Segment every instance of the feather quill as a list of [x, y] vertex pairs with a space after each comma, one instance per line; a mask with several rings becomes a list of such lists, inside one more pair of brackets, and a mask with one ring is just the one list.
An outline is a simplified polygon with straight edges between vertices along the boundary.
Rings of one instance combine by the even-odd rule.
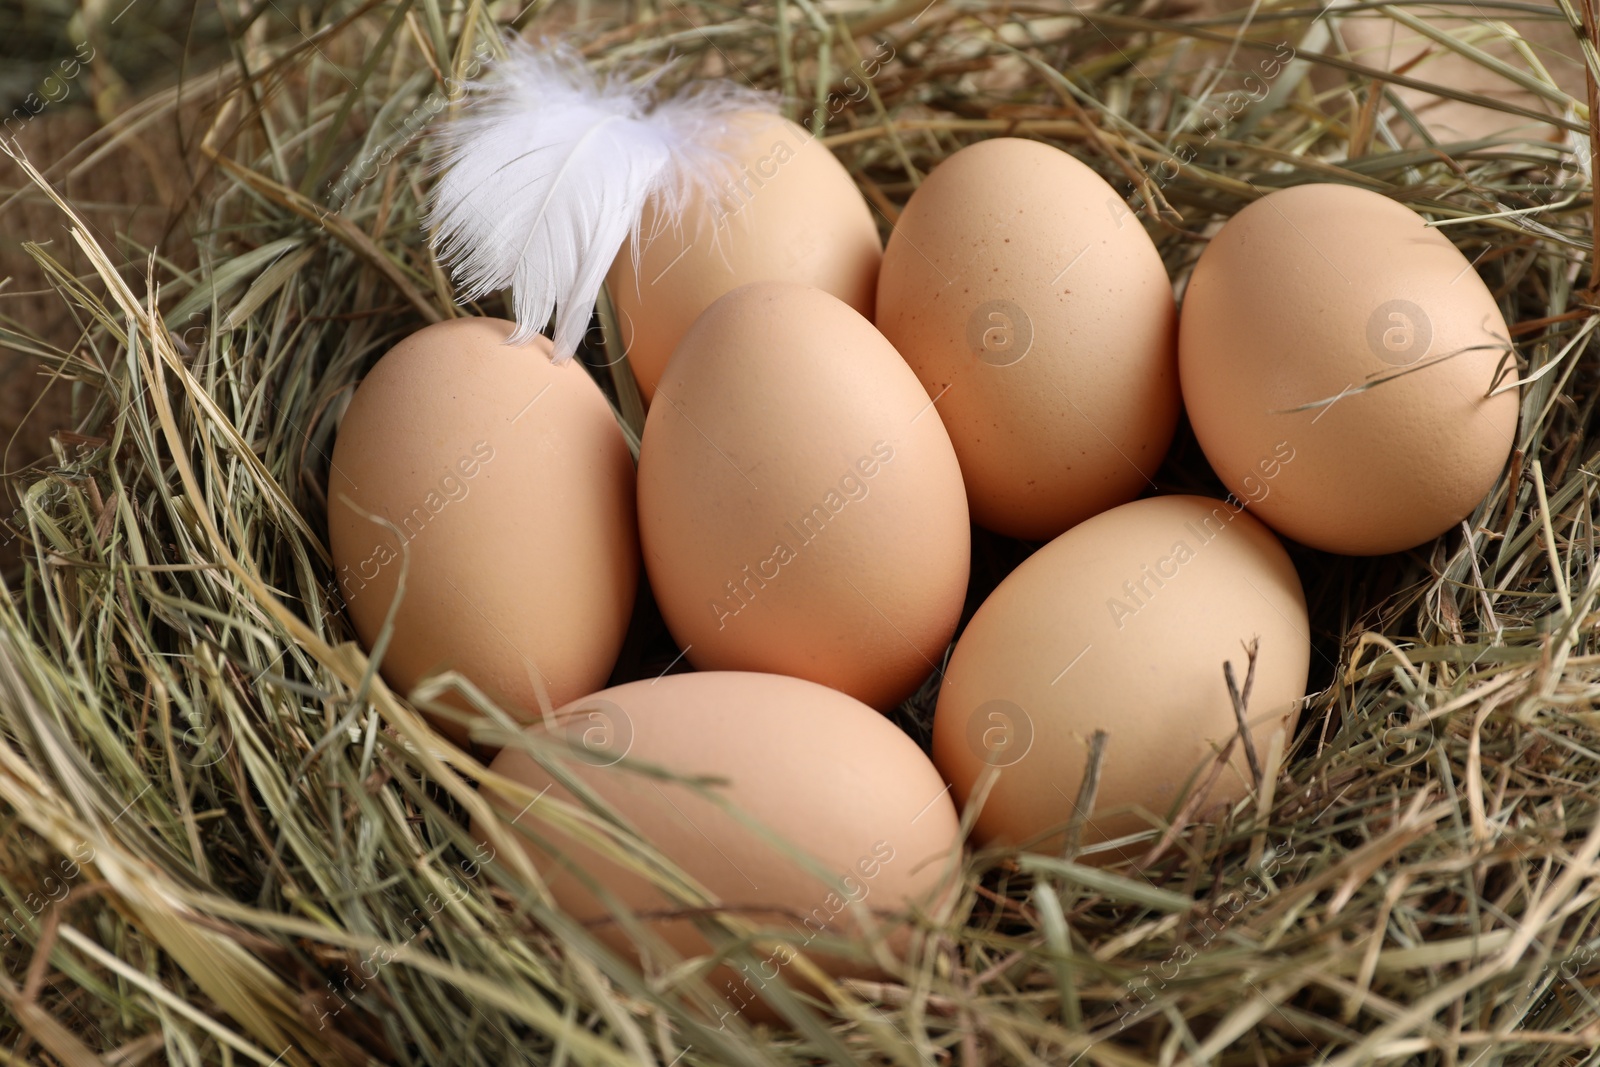
[[437, 137], [439, 177], [426, 218], [437, 257], [451, 269], [464, 303], [510, 286], [518, 326], [506, 343], [522, 344], [544, 329], [555, 312], [554, 362], [570, 360], [585, 332], [604, 276], [626, 239], [638, 239], [645, 204], [654, 198], [663, 227], [680, 227], [690, 203], [715, 201], [737, 163], [719, 148], [728, 117], [739, 111], [776, 110], [773, 97], [723, 81], [697, 82], [658, 104], [653, 99], [663, 68], [632, 78], [629, 71], [598, 76], [575, 50], [559, 43], [538, 49], [512, 37], [508, 55], [468, 88], [471, 96], [459, 116], [443, 125]]

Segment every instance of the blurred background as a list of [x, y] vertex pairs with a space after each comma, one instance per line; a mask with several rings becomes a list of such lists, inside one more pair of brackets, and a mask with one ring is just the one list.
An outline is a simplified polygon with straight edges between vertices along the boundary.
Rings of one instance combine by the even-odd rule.
[[[227, 28], [219, 6], [186, 0], [6, 0], [0, 4], [0, 133], [80, 206], [86, 221], [127, 264], [143, 263], [154, 249], [175, 265], [193, 268], [193, 238], [179, 222], [179, 210], [198, 178], [188, 132], [169, 115], [138, 123], [139, 104], [151, 93], [175, 88], [188, 76], [211, 69], [228, 57]], [[72, 425], [72, 383], [47, 370], [51, 355], [72, 351], [83, 322], [49, 285], [48, 272], [27, 249], [34, 242], [71, 275], [82, 277], [88, 270], [57, 209], [29, 185], [15, 161], [0, 154], [0, 451], [5, 517], [16, 507], [13, 476], [34, 464], [58, 462], [51, 435]], [[0, 537], [0, 567], [10, 567], [18, 557], [15, 539], [8, 532]], [[121, 116], [120, 138], [105, 129]]]

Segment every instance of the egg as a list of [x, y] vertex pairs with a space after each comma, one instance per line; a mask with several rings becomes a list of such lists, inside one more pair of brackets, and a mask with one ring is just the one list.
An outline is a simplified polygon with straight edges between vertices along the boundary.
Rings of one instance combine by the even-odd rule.
[[[832, 975], [879, 976], [871, 962], [818, 952], [827, 941], [861, 936], [858, 907], [875, 915], [891, 951], [904, 952], [909, 930], [888, 920], [913, 908], [938, 909], [960, 854], [959, 827], [947, 788], [922, 750], [890, 721], [852, 698], [811, 682], [758, 673], [710, 672], [672, 675], [613, 687], [556, 712], [555, 736], [573, 741], [576, 757], [564, 764], [587, 787], [733, 917], [753, 923], [783, 942], [756, 948], [756, 963], [721, 967], [707, 980], [734, 1008], [762, 1018], [760, 995], [773, 980], [793, 981], [795, 952], [801, 952]], [[521, 843], [546, 879], [556, 903], [623, 955], [638, 956], [630, 940], [583, 878], [590, 878], [637, 915], [650, 915], [649, 928], [681, 956], [705, 955], [711, 948], [685, 907], [645, 878], [541, 820], [542, 805], [576, 798], [527, 752], [510, 746], [497, 755], [489, 770], [528, 787], [529, 795], [506, 796], [487, 789], [487, 797], [524, 836]], [[623, 758], [711, 782], [708, 792], [631, 770]], [[551, 859], [557, 851], [583, 875]]]
[[[511, 323], [488, 318], [459, 318], [424, 328], [406, 338], [382, 357], [358, 387], [338, 429], [328, 478], [329, 542], [337, 587], [361, 642], [372, 651], [392, 609], [394, 630], [380, 662], [383, 676], [402, 695], [427, 676], [447, 669], [458, 671], [516, 717], [538, 716], [540, 690], [557, 706], [604, 686], [620, 649], [636, 593], [639, 569], [632, 457], [603, 394], [578, 362], [552, 366], [548, 339], [507, 347]], [[438, 725], [459, 742], [467, 732], [441, 719]]]
[[882, 248], [872, 213], [850, 175], [829, 150], [798, 125], [772, 113], [744, 112], [733, 115], [718, 144], [735, 164], [715, 197], [692, 196], [680, 224], [671, 227], [663, 221], [657, 203], [647, 204], [641, 222], [639, 242], [625, 244], [608, 274], [607, 288], [615, 309], [623, 347], [645, 400], [650, 400], [669, 357], [693, 321], [716, 299], [742, 284], [767, 280], [788, 281], [822, 288], [870, 318]]
[[[1002, 581], [967, 624], [948, 663], [935, 712], [932, 756], [963, 805], [993, 776], [994, 780], [972, 832], [978, 841], [1059, 850], [1075, 811], [1095, 731], [1107, 735], [1093, 808], [1083, 813], [1081, 844], [1104, 844], [1147, 830], [1176, 813], [1191, 782], [1206, 782], [1222, 746], [1239, 731], [1223, 668], [1230, 662], [1241, 687], [1248, 673], [1246, 644], [1259, 639], [1255, 676], [1246, 711], [1255, 746], [1262, 751], [1275, 731], [1291, 735], [1306, 688], [1310, 651], [1306, 602], [1295, 568], [1275, 536], [1237, 503], [1194, 496], [1163, 496], [1134, 501], [1087, 520], [1042, 547]], [[1237, 744], [1204, 802], [1206, 811], [1245, 796], [1252, 786], [1246, 758]], [[1135, 858], [1148, 845], [1121, 844], [1086, 858]]]
[[959, 457], [974, 522], [1005, 535], [1042, 541], [1141, 492], [1167, 452], [1180, 411], [1174, 346], [1176, 321], [1171, 282], [1154, 244], [1119, 195], [1091, 169], [1058, 148], [1023, 139], [997, 138], [965, 147], [938, 165], [912, 196], [891, 234], [879, 277], [876, 322], [934, 398]]
[[761, 671], [820, 681], [882, 710], [909, 696], [941, 661], [962, 608], [970, 561], [970, 527], [958, 463], [942, 423], [904, 361], [864, 317], [820, 289], [768, 281], [742, 287], [717, 300], [692, 326], [666, 369], [641, 437], [638, 502], [645, 567], [665, 622], [689, 661], [700, 669]]
[[1278, 532], [1310, 546], [1351, 555], [1379, 554], [1413, 547], [1459, 525], [1493, 487], [1512, 448], [1519, 408], [1516, 388], [1489, 397], [1492, 389], [1516, 381], [1507, 325], [1492, 294], [1451, 240], [1411, 210], [1377, 193], [1348, 186], [1313, 183], [1276, 191], [1247, 206], [1222, 227], [1200, 256], [1186, 290], [1180, 328], [1180, 373], [1185, 404], [1202, 450], [1227, 487]]
[[[1555, 117], [1563, 107], [1466, 55], [1459, 54], [1393, 19], [1356, 17], [1339, 20], [1339, 32], [1349, 59], [1376, 70], [1398, 73], [1417, 81], [1475, 95]], [[1550, 123], [1400, 85], [1386, 85], [1385, 96], [1405, 107], [1405, 117], [1389, 106], [1382, 109], [1398, 142], [1406, 146], [1518, 137], [1527, 142], [1560, 140], [1560, 131]], [[1534, 17], [1505, 19], [1501, 24], [1511, 32], [1474, 40], [1474, 47], [1509, 68], [1531, 72], [1526, 56], [1536, 51], [1541, 60], [1540, 80], [1577, 100], [1585, 100], [1584, 64], [1578, 38], [1563, 21]], [[1429, 26], [1454, 36], [1474, 32], [1480, 24], [1472, 19], [1440, 15], [1426, 19]], [[1344, 72], [1328, 72], [1316, 81], [1345, 86], [1349, 77]], [[1342, 116], [1349, 115], [1350, 95], [1340, 92]], [[1426, 128], [1427, 141], [1418, 133], [1411, 120]]]

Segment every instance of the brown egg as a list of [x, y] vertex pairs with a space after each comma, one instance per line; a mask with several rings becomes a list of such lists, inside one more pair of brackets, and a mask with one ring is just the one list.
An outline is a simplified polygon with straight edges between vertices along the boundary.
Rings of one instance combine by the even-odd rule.
[[[1338, 20], [1340, 36], [1351, 60], [1377, 70], [1401, 73], [1411, 79], [1477, 95], [1555, 117], [1562, 109], [1549, 99], [1402, 24], [1386, 17], [1347, 17]], [[1386, 95], [1404, 105], [1424, 127], [1433, 141], [1445, 143], [1517, 136], [1531, 142], [1559, 140], [1562, 132], [1549, 123], [1403, 86], [1385, 86]], [[1582, 52], [1566, 21], [1532, 17], [1504, 21], [1530, 44], [1559, 86], [1579, 102], [1585, 98]], [[1534, 73], [1508, 37], [1496, 34], [1473, 39], [1473, 45], [1511, 68]], [[1431, 12], [1425, 20], [1434, 28], [1456, 35], [1483, 26], [1479, 19], [1449, 17]], [[1407, 146], [1424, 143], [1408, 120], [1397, 114], [1388, 122], [1398, 141]], [[1348, 91], [1335, 94], [1342, 105], [1351, 99]], [[1386, 100], [1383, 114], [1394, 113]], [[1341, 87], [1346, 75], [1338, 73]]]
[[879, 277], [876, 324], [912, 366], [943, 418], [960, 460], [974, 521], [1009, 536], [1044, 540], [1143, 491], [1171, 442], [1180, 409], [1174, 347], [1176, 322], [1171, 283], [1153, 242], [1116, 192], [1088, 167], [1059, 149], [1032, 141], [1001, 137], [964, 148], [940, 164], [913, 195], [892, 233]]
[[969, 568], [970, 530], [958, 464], [945, 429], [904, 361], [865, 318], [828, 293], [799, 285], [767, 282], [743, 287], [722, 298], [694, 323], [668, 367], [643, 431], [639, 476], [640, 529], [647, 572], [666, 623], [690, 662], [702, 669], [764, 671], [820, 681], [881, 709], [905, 699], [940, 663], [961, 611]]
[[[833, 975], [878, 976], [880, 971], [866, 960], [817, 953], [827, 940], [861, 936], [856, 904], [883, 920], [913, 908], [937, 908], [960, 851], [959, 830], [947, 787], [919, 747], [887, 719], [847, 696], [813, 683], [773, 675], [715, 672], [672, 675], [611, 688], [558, 711], [558, 731], [582, 749], [568, 764], [575, 776], [731, 915], [767, 929], [784, 943], [757, 949], [754, 965], [723, 966], [708, 981], [736, 1009], [765, 1019], [758, 996], [774, 980], [794, 981], [794, 952], [802, 952]], [[487, 795], [518, 828], [538, 836], [638, 915], [651, 915], [650, 929], [681, 956], [705, 955], [710, 947], [682, 905], [647, 879], [541, 820], [542, 803], [577, 800], [525, 751], [507, 747], [490, 769], [527, 786], [540, 799]], [[552, 860], [550, 851], [523, 840], [559, 905], [621, 953], [638, 957], [621, 927], [578, 876]], [[624, 755], [675, 774], [710, 779], [709, 795], [620, 765]], [[884, 923], [890, 950], [903, 953], [908, 929]]]
[[[947, 667], [935, 714], [932, 755], [963, 805], [991, 772], [996, 778], [974, 828], [975, 839], [1059, 850], [1076, 806], [1094, 731], [1107, 732], [1097, 795], [1082, 824], [1081, 844], [1104, 843], [1149, 829], [1175, 814], [1191, 781], [1206, 781], [1222, 746], [1238, 731], [1222, 667], [1231, 661], [1241, 686], [1247, 674], [1246, 642], [1260, 639], [1256, 673], [1247, 711], [1255, 744], [1262, 751], [1275, 730], [1291, 734], [1306, 687], [1310, 650], [1306, 603], [1294, 566], [1272, 533], [1235, 503], [1193, 496], [1164, 496], [1128, 503], [1074, 527], [1033, 554], [995, 589], [965, 628]], [[1238, 745], [1205, 799], [1206, 808], [1243, 798], [1252, 786], [1246, 759]], [[1150, 845], [1149, 841], [1089, 855], [1099, 859], [1138, 856]]]
[[[359, 386], [338, 430], [329, 476], [329, 537], [338, 588], [362, 643], [372, 650], [404, 578], [404, 590], [381, 666], [386, 681], [403, 695], [426, 676], [449, 668], [460, 672], [514, 715], [538, 716], [540, 687], [557, 706], [605, 685], [632, 613], [638, 570], [633, 464], [622, 434], [600, 390], [578, 362], [552, 366], [548, 339], [513, 348], [502, 344], [513, 326], [496, 319], [462, 318], [423, 328], [386, 353]], [[459, 743], [466, 732], [440, 723]]]
[[1341, 185], [1311, 184], [1274, 192], [1237, 213], [1206, 246], [1186, 290], [1180, 330], [1180, 368], [1184, 399], [1199, 443], [1219, 476], [1259, 517], [1284, 535], [1314, 547], [1354, 555], [1381, 554], [1418, 545], [1461, 523], [1494, 485], [1512, 447], [1519, 409], [1516, 389], [1488, 398], [1494, 386], [1516, 381], [1506, 324], [1488, 288], [1449, 239], [1414, 212], [1377, 193]]
[[650, 400], [669, 358], [694, 319], [720, 296], [741, 285], [762, 280], [789, 281], [823, 289], [870, 318], [882, 247], [871, 211], [847, 171], [829, 151], [802, 128], [777, 115], [753, 112], [731, 118], [723, 145], [739, 165], [716, 201], [692, 201], [681, 228], [666, 228], [648, 204], [640, 226], [644, 239], [636, 270], [633, 244], [625, 245], [608, 274], [607, 287], [617, 314], [623, 345], [644, 399]]

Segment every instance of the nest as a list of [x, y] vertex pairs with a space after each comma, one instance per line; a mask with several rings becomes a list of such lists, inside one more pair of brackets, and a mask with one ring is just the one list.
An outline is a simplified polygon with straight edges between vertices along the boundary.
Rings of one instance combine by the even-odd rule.
[[[196, 240], [193, 262], [174, 262], [93, 225], [57, 190], [83, 159], [32, 159], [18, 195], [57, 213], [50, 232], [17, 235], [75, 326], [63, 342], [6, 319], [0, 341], [43, 365], [74, 413], [49, 460], [16, 474], [7, 534], [22, 550], [0, 602], [0, 887], [4, 902], [0, 1060], [64, 1064], [938, 1063], [1580, 1063], [1600, 1041], [1600, 758], [1595, 371], [1587, 353], [1595, 320], [1587, 95], [1578, 54], [1577, 10], [1511, 3], [1432, 9], [1462, 18], [1422, 41], [1410, 6], [1354, 5], [1331, 15], [1274, 1], [1231, 13], [1019, 3], [677, 3], [617, 11], [536, 4], [342, 4], [319, 14], [219, 6], [218, 66], [121, 113], [102, 135], [113, 146], [173, 128], [195, 178], [180, 227]], [[1313, 695], [1289, 746], [1264, 755], [1259, 789], [1239, 806], [1182, 808], [1144, 871], [987, 849], [967, 855], [958, 905], [946, 920], [917, 914], [916, 952], [891, 982], [824, 982], [771, 1026], [741, 1017], [707, 1021], [702, 966], [639, 975], [506, 864], [486, 863], [468, 828], [484, 766], [436, 738], [416, 712], [431, 693], [393, 694], [379, 680], [338, 608], [324, 537], [327, 458], [340, 411], [373, 359], [417, 326], [459, 313], [417, 221], [428, 178], [416, 152], [429, 123], [458, 105], [462, 77], [504, 31], [571, 32], [597, 66], [672, 59], [672, 79], [728, 75], [777, 90], [838, 152], [888, 226], [922, 174], [966, 142], [1002, 133], [1050, 140], [1089, 163], [1127, 197], [1182, 280], [1214, 226], [1266, 190], [1311, 180], [1348, 182], [1392, 196], [1441, 224], [1489, 283], [1512, 322], [1523, 386], [1519, 436], [1506, 475], [1463, 527], [1415, 551], [1371, 560], [1295, 550], [1313, 614]], [[1443, 142], [1423, 118], [1423, 100], [1466, 102], [1500, 123], [1543, 120], [1543, 135], [1491, 133]], [[647, 603], [635, 620], [617, 678], [663, 671], [677, 653]], [[1358, 25], [1399, 28], [1425, 56], [1386, 66], [1326, 43]], [[1181, 430], [1159, 489], [1222, 493], [1190, 436]], [[985, 535], [976, 542], [974, 605], [1032, 547]], [[643, 417], [625, 366], [589, 354], [634, 442]], [[1502, 55], [1542, 60], [1510, 65], [1519, 94], [1488, 96], [1443, 71], [1507, 67]], [[711, 909], [731, 960], [763, 940]], [[926, 743], [932, 684], [895, 715]]]

